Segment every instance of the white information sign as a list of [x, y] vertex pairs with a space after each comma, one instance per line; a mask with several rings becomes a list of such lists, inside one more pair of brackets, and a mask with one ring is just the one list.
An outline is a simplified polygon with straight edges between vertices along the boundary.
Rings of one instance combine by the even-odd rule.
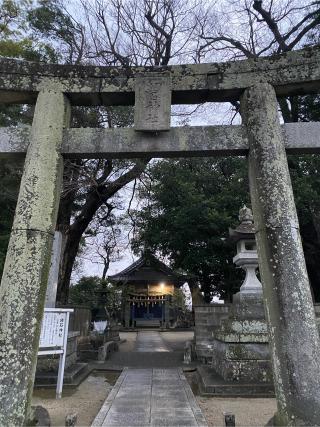
[[57, 399], [61, 398], [63, 385], [64, 369], [65, 365], [67, 342], [69, 322], [69, 317], [73, 309], [45, 308], [44, 313], [41, 330], [38, 355], [42, 355], [59, 354], [60, 356], [58, 375], [57, 381], [56, 396]]
[[44, 316], [42, 323], [42, 327], [40, 337], [40, 345], [39, 343], [40, 348], [61, 347], [63, 346], [64, 334], [65, 325], [68, 314], [67, 312], [49, 312], [45, 311]]

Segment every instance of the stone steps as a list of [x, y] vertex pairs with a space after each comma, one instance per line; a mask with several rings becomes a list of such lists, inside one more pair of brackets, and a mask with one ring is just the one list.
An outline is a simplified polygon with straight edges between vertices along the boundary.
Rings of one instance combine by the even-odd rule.
[[[89, 367], [87, 363], [76, 363], [70, 367], [65, 370], [64, 375], [64, 386], [76, 386], [80, 384], [86, 377], [90, 373], [91, 369]], [[35, 380], [35, 387], [51, 387], [57, 384], [57, 372], [52, 372], [45, 372], [37, 373]]]

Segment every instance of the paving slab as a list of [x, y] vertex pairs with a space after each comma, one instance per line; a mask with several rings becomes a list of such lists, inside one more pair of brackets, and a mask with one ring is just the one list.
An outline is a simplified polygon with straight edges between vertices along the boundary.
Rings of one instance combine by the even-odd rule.
[[93, 423], [92, 426], [97, 427], [118, 426], [138, 426], [142, 427], [147, 426], [188, 426], [207, 427], [206, 421], [187, 381], [181, 368], [157, 369], [152, 368], [146, 369], [137, 369], [125, 368], [118, 379], [114, 387], [102, 406]]
[[137, 335], [135, 345], [135, 351], [140, 352], [169, 352], [170, 350], [166, 343], [158, 331], [140, 331]]

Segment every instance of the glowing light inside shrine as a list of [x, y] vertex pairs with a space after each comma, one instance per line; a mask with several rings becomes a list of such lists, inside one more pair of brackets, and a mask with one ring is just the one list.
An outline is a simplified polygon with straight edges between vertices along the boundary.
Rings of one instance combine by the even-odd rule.
[[161, 289], [163, 290], [166, 284], [164, 283], [166, 282], [162, 282], [159, 284]]

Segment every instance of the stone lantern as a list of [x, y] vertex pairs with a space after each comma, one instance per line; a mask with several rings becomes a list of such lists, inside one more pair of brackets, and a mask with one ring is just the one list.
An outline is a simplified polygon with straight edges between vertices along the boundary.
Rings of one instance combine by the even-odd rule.
[[237, 244], [237, 253], [233, 259], [234, 264], [246, 271], [246, 276], [239, 292], [233, 295], [233, 302], [230, 308], [228, 318], [221, 321], [219, 327], [212, 332], [213, 343], [212, 366], [217, 373], [222, 376], [224, 380], [233, 383], [241, 383], [241, 393], [250, 393], [259, 389], [264, 392], [272, 390], [272, 373], [270, 361], [270, 354], [268, 344], [268, 337], [267, 324], [265, 319], [262, 286], [256, 275], [256, 270], [258, 266], [258, 258], [255, 237], [255, 232], [252, 213], [250, 209], [245, 206], [239, 212], [240, 223], [236, 229], [229, 230], [230, 240]]
[[242, 268], [246, 273], [245, 279], [240, 289], [240, 294], [262, 294], [262, 286], [256, 275], [256, 270], [258, 267], [258, 257], [255, 236], [255, 230], [254, 228], [252, 211], [244, 205], [244, 207], [240, 209], [239, 214], [240, 225], [235, 229], [229, 229], [230, 239], [237, 243], [237, 253], [233, 260], [235, 265]]

